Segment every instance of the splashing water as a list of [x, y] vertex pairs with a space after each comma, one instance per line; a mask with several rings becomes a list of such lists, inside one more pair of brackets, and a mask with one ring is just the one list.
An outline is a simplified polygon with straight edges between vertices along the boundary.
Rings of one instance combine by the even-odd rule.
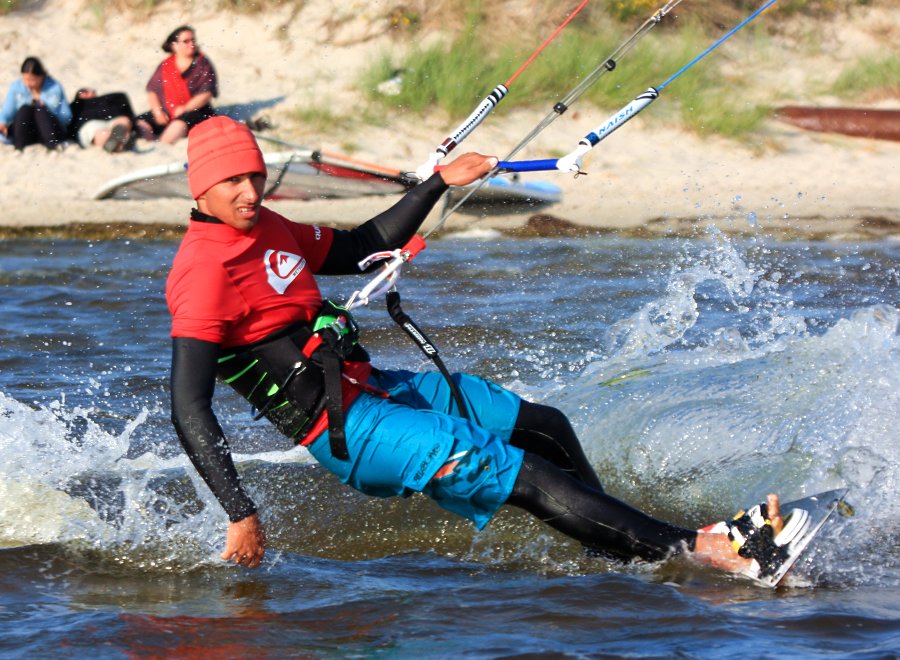
[[[672, 269], [662, 294], [610, 327], [606, 356], [589, 364], [560, 397], [564, 408], [572, 413], [592, 459], [618, 495], [671, 518], [689, 512], [689, 522], [699, 525], [763, 499], [768, 491], [777, 491], [787, 500], [838, 487], [850, 487], [849, 499], [866, 503], [842, 533], [840, 556], [850, 551], [856, 559], [884, 568], [884, 549], [900, 546], [900, 507], [895, 498], [900, 462], [900, 354], [897, 341], [900, 316], [895, 306], [881, 304], [856, 310], [819, 334], [811, 334], [805, 320], [792, 313], [792, 302], [773, 294], [773, 281], [762, 279], [762, 269], [748, 266], [728, 242], [720, 242]], [[724, 316], [709, 309], [709, 317], [734, 324], [720, 327], [704, 322], [699, 291], [710, 286], [720, 288], [719, 304], [732, 311]], [[896, 585], [899, 577], [895, 566], [889, 582]], [[753, 316], [752, 324], [742, 320], [741, 315]], [[882, 570], [870, 572], [884, 579]], [[753, 301], [760, 294], [765, 304]]]
[[624, 358], [640, 354], [650, 354], [664, 349], [681, 339], [688, 330], [696, 325], [701, 313], [695, 297], [699, 285], [705, 282], [716, 282], [722, 285], [734, 304], [751, 294], [760, 275], [747, 266], [730, 243], [722, 240], [713, 248], [703, 250], [697, 259], [672, 268], [664, 293], [661, 297], [646, 304], [635, 314], [612, 325], [609, 331], [607, 341], [610, 351], [616, 356]]
[[[852, 559], [831, 557], [828, 575], [864, 582], [876, 573], [891, 584], [900, 584], [900, 569], [869, 549], [898, 546], [900, 515], [894, 496], [897, 488], [900, 373], [897, 345], [896, 269], [871, 267], [881, 254], [841, 255], [809, 267], [807, 247], [789, 255], [769, 245], [740, 246], [718, 236], [708, 241], [659, 245], [611, 241], [527, 242], [502, 248], [461, 238], [430, 255], [432, 268], [410, 276], [411, 287], [426, 290], [446, 316], [430, 315], [428, 329], [443, 345], [464, 344], [463, 365], [456, 354], [454, 367], [483, 373], [533, 398], [544, 399], [569, 413], [609, 491], [662, 517], [697, 526], [728, 515], [776, 490], [788, 499], [842, 485], [849, 486], [859, 515], [833, 532]], [[162, 314], [132, 336], [104, 337], [103, 309], [91, 316], [91, 287], [70, 294], [86, 321], [80, 332], [100, 345], [121, 347], [127, 355], [108, 367], [97, 354], [97, 391], [120, 393], [137, 374], [148, 382], [126, 407], [113, 395], [74, 405], [57, 392], [29, 406], [0, 391], [0, 535], [0, 545], [58, 543], [111, 565], [170, 571], [216, 563], [223, 530], [222, 513], [181, 452], [155, 396], [166, 376], [153, 361], [140, 363], [148, 342], [165, 352], [166, 319]], [[524, 528], [499, 526], [474, 543], [466, 525], [440, 516], [429, 504], [374, 503], [347, 493], [308, 468], [312, 461], [303, 449], [281, 454], [286, 445], [263, 427], [247, 423], [245, 406], [225, 399], [217, 412], [227, 426], [252, 495], [283, 530], [279, 543], [295, 551], [354, 557], [416, 549], [453, 548], [466, 557], [543, 556], [548, 541], [540, 525], [526, 528], [530, 546], [491, 551]], [[409, 366], [409, 355], [389, 352], [396, 340], [373, 314], [368, 344], [391, 360]], [[854, 277], [855, 291], [835, 302], [830, 290]], [[23, 354], [35, 342], [34, 322], [21, 332]], [[145, 300], [120, 303], [143, 315]], [[106, 418], [127, 419], [124, 428], [110, 429]], [[422, 520], [409, 524], [409, 505]], [[164, 274], [152, 271], [147, 280], [159, 283]], [[117, 368], [125, 360], [135, 371]], [[836, 274], [826, 280], [818, 269]]]

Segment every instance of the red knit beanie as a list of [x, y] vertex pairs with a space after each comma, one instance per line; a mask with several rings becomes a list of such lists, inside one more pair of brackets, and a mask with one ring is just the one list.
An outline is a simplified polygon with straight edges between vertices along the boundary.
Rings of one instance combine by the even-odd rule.
[[201, 122], [191, 129], [188, 135], [188, 179], [192, 198], [197, 199], [214, 185], [232, 176], [257, 172], [266, 175], [267, 169], [260, 149], [250, 129], [244, 124], [224, 116], [216, 116]]

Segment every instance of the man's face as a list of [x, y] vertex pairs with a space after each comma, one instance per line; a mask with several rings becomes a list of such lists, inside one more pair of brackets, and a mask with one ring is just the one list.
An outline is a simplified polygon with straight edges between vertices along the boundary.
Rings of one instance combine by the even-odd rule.
[[220, 220], [231, 227], [243, 231], [248, 231], [254, 227], [258, 219], [266, 178], [262, 173], [248, 173], [231, 177], [216, 184], [200, 196], [197, 200], [199, 210]]

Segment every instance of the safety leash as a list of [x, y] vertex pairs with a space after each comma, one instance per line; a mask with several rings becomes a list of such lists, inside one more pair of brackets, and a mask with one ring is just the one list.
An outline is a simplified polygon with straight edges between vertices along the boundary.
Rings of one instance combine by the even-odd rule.
[[452, 379], [450, 374], [439, 354], [437, 349], [427, 336], [413, 321], [401, 307], [400, 296], [399, 292], [395, 289], [386, 294], [386, 302], [389, 315], [414, 342], [419, 348], [436, 366], [444, 378], [448, 385], [461, 417], [470, 419], [467, 408], [457, 385]]
[[402, 309], [399, 294], [396, 289], [396, 283], [399, 278], [402, 266], [413, 259], [418, 253], [426, 247], [425, 241], [418, 235], [414, 235], [404, 247], [397, 250], [380, 252], [370, 255], [359, 263], [360, 270], [365, 270], [378, 261], [385, 262], [380, 272], [362, 289], [354, 292], [344, 307], [348, 310], [366, 305], [373, 299], [385, 293], [388, 312], [391, 317], [429, 358], [433, 361], [447, 382], [461, 417], [469, 418], [468, 411], [457, 385], [452, 379], [435, 346], [425, 334]]

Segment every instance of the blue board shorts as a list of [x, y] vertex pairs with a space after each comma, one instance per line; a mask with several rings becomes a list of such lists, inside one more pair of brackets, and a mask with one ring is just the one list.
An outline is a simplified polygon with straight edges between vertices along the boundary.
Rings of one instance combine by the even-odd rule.
[[460, 417], [449, 387], [441, 373], [419, 373], [398, 370], [373, 372], [368, 383], [391, 394], [389, 400], [363, 391], [345, 413], [345, 431], [349, 460], [345, 461], [332, 457], [326, 431], [307, 447], [317, 461], [343, 482], [370, 496], [385, 497], [422, 492], [446, 509], [471, 520], [481, 530], [510, 495], [522, 463], [524, 452], [508, 444], [521, 402], [517, 395], [485, 379], [467, 374], [454, 374], [452, 378], [459, 388], [471, 419]]

